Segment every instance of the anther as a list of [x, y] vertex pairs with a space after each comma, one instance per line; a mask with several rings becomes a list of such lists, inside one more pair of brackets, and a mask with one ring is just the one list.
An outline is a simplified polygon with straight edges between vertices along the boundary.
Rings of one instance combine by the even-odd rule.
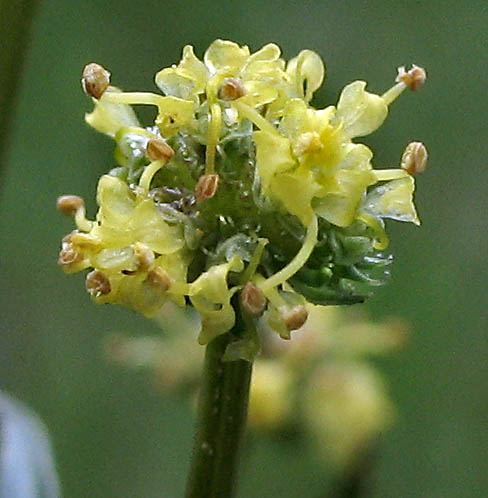
[[146, 157], [152, 161], [164, 159], [167, 163], [173, 157], [175, 153], [171, 146], [168, 145], [165, 140], [161, 139], [150, 139], [147, 144], [146, 149]]
[[219, 183], [219, 174], [205, 174], [200, 177], [195, 188], [195, 192], [197, 201], [200, 201], [214, 197], [218, 187]]
[[59, 255], [57, 263], [61, 266], [68, 266], [81, 260], [82, 258], [81, 254], [75, 250], [73, 244], [68, 242], [64, 243]]
[[70, 216], [74, 216], [78, 210], [85, 207], [84, 201], [81, 197], [74, 195], [64, 195], [57, 198], [56, 205], [57, 209], [64, 214]]
[[282, 318], [286, 326], [289, 331], [296, 330], [302, 327], [305, 323], [308, 317], [308, 312], [305, 306], [299, 305], [292, 308], [287, 308], [280, 310]]
[[238, 79], [234, 78], [225, 78], [222, 83], [219, 89], [218, 94], [220, 99], [228, 101], [232, 101], [238, 99], [246, 94], [246, 90]]
[[146, 245], [139, 242], [136, 242], [133, 246], [134, 253], [137, 263], [137, 269], [141, 271], [147, 271], [154, 262], [155, 258], [154, 252]]
[[86, 279], [86, 288], [89, 293], [93, 296], [97, 297], [101, 295], [105, 295], [110, 293], [111, 287], [109, 279], [101, 272], [97, 270], [94, 270], [87, 274]]
[[154, 288], [162, 292], [166, 292], [171, 286], [172, 281], [166, 270], [159, 266], [157, 266], [148, 273], [147, 278], [147, 282]]
[[428, 152], [422, 142], [412, 142], [407, 145], [401, 159], [401, 168], [408, 172], [409, 174], [413, 176], [423, 172], [426, 168], [428, 156]]
[[95, 63], [91, 63], [86, 65], [83, 71], [81, 80], [83, 89], [87, 95], [94, 97], [96, 99], [100, 99], [108, 87], [110, 82], [110, 73], [100, 65]]
[[426, 71], [422, 68], [413, 64], [411, 69], [408, 71], [406, 71], [404, 66], [398, 68], [398, 74], [396, 80], [398, 82], [402, 82], [411, 90], [415, 91], [419, 90], [424, 83], [427, 77]]
[[267, 301], [267, 300], [263, 292], [255, 285], [251, 282], [248, 282], [243, 289], [240, 296], [242, 305], [244, 309], [249, 315], [254, 316], [258, 316], [264, 311]]

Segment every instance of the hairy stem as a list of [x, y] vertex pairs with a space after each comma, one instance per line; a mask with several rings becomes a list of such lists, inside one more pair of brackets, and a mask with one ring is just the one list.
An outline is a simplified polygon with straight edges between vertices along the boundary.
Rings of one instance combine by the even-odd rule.
[[224, 362], [223, 358], [227, 345], [242, 333], [243, 323], [238, 321], [232, 331], [216, 338], [207, 346], [199, 405], [197, 432], [190, 472], [187, 484], [186, 498], [229, 498], [234, 496], [238, 466], [238, 460], [246, 425], [252, 363], [242, 360]]

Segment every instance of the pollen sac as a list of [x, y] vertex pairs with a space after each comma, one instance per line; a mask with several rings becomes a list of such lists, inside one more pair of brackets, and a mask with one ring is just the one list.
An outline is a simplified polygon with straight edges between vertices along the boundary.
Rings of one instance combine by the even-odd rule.
[[141, 271], [147, 271], [153, 264], [155, 260], [155, 256], [153, 251], [148, 247], [146, 245], [139, 242], [136, 242], [133, 247], [134, 253], [137, 263], [137, 269]]
[[292, 308], [291, 309], [287, 308], [281, 312], [283, 320], [286, 326], [289, 331], [296, 330], [302, 327], [305, 323], [308, 317], [308, 312], [305, 306], [300, 305]]
[[248, 282], [244, 288], [241, 293], [241, 302], [244, 309], [249, 315], [254, 316], [259, 316], [264, 310], [266, 306], [267, 300], [262, 290], [252, 283]]
[[63, 266], [68, 266], [80, 261], [82, 257], [79, 252], [76, 251], [72, 243], [68, 242], [62, 244], [63, 246], [59, 254], [58, 261], [58, 265]]
[[174, 150], [167, 144], [165, 140], [161, 139], [150, 139], [147, 144], [146, 149], [146, 155], [151, 161], [162, 160], [168, 162], [174, 155]]
[[91, 63], [84, 67], [81, 81], [83, 89], [87, 95], [91, 96], [98, 100], [104, 93], [108, 87], [110, 82], [110, 73], [100, 65], [95, 63]]
[[58, 198], [56, 204], [57, 209], [64, 214], [70, 216], [74, 216], [79, 209], [84, 208], [85, 204], [84, 205], [84, 201], [81, 197], [74, 195], [63, 195]]
[[148, 273], [147, 278], [147, 282], [154, 288], [162, 292], [166, 292], [171, 286], [171, 279], [166, 270], [160, 267], [156, 267]]
[[218, 96], [223, 100], [232, 101], [244, 96], [246, 94], [246, 90], [238, 79], [234, 78], [225, 78], [222, 84], [219, 89]]
[[109, 279], [101, 272], [97, 270], [89, 272], [86, 278], [86, 289], [92, 296], [97, 297], [101, 295], [106, 295], [110, 293], [111, 287]]
[[422, 173], [426, 168], [428, 156], [428, 152], [422, 142], [411, 142], [405, 149], [401, 161], [401, 167], [411, 175], [413, 176], [417, 174]]
[[397, 82], [403, 82], [410, 90], [417, 91], [422, 87], [425, 82], [427, 77], [426, 72], [423, 68], [412, 64], [412, 68], [408, 71], [405, 70], [405, 67], [400, 67], [398, 70], [398, 75], [396, 79]]
[[214, 197], [218, 187], [219, 183], [219, 175], [215, 174], [207, 174], [201, 176], [195, 188], [196, 200], [200, 201]]

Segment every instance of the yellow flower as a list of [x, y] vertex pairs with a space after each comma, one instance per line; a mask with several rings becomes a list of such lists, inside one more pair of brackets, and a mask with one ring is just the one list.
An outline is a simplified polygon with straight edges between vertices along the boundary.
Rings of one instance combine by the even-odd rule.
[[150, 316], [159, 309], [168, 298], [180, 304], [184, 304], [183, 294], [186, 293], [186, 270], [189, 262], [181, 226], [171, 226], [157, 210], [152, 199], [148, 197], [142, 192], [135, 193], [122, 181], [112, 176], [101, 176], [98, 186], [97, 201], [100, 207], [96, 222], [90, 224], [86, 234], [83, 229], [70, 235], [66, 243], [80, 258], [73, 264], [66, 264], [62, 266], [68, 273], [91, 267], [108, 281], [107, 292], [100, 292], [96, 289], [92, 294], [97, 302], [107, 302], [123, 304]]
[[235, 78], [242, 85], [244, 96], [237, 98], [241, 102], [252, 107], [271, 103], [282, 96], [290, 97], [295, 96], [310, 100], [315, 90], [321, 85], [324, 75], [324, 66], [319, 56], [310, 50], [304, 50], [285, 67], [285, 61], [280, 58], [281, 52], [278, 46], [271, 43], [252, 54], [247, 46], [241, 46], [231, 41], [217, 40], [209, 46], [204, 55], [203, 62], [196, 57], [191, 45], [184, 46], [182, 58], [178, 66], [161, 70], [155, 77], [156, 83], [164, 94], [198, 102], [198, 96], [205, 92], [207, 100], [214, 101], [218, 96], [219, 88], [226, 78]]
[[[371, 162], [373, 155], [370, 149], [364, 145], [351, 143], [351, 138], [371, 133], [381, 125], [386, 117], [392, 97], [388, 92], [383, 97], [365, 91], [366, 82], [358, 81], [345, 87], [341, 94], [337, 107], [332, 106], [319, 110], [314, 109], [301, 99], [295, 98], [287, 101], [278, 128], [265, 126], [253, 134], [256, 147], [257, 166], [264, 194], [281, 204], [289, 213], [297, 216], [307, 227], [315, 214], [337, 226], [347, 227], [360, 217], [359, 209], [369, 187], [380, 181], [403, 178], [409, 185], [410, 201], [405, 197], [407, 188], [389, 188], [387, 199], [383, 198], [383, 203], [395, 204], [395, 216], [379, 214], [383, 209], [379, 206], [370, 213], [375, 217], [391, 217], [403, 221], [418, 222], [411, 199], [414, 180], [401, 170], [382, 171], [377, 173], [373, 170]], [[391, 89], [398, 93], [397, 85]], [[363, 208], [366, 212], [372, 208]], [[369, 203], [375, 202], [376, 196]]]
[[[374, 170], [371, 149], [352, 140], [373, 132], [385, 121], [389, 106], [405, 88], [417, 89], [425, 79], [425, 72], [416, 66], [408, 72], [401, 68], [396, 84], [381, 96], [366, 92], [366, 83], [358, 80], [344, 87], [337, 105], [315, 110], [309, 103], [325, 77], [324, 63], [314, 51], [303, 50], [286, 64], [277, 45], [271, 43], [254, 52], [231, 41], [216, 40], [199, 60], [190, 45], [185, 46], [180, 64], [159, 71], [154, 80], [164, 95], [141, 92], [124, 92], [110, 85], [110, 72], [92, 63], [83, 72], [83, 87], [96, 106], [85, 118], [89, 125], [115, 139], [117, 167], [99, 181], [97, 200], [100, 208], [95, 223], [86, 219], [83, 201], [73, 196], [63, 197], [57, 205], [63, 212], [74, 215], [78, 230], [64, 239], [58, 262], [68, 273], [90, 268], [86, 287], [97, 302], [118, 302], [151, 316], [169, 299], [181, 305], [189, 302], [200, 312], [202, 329], [198, 340], [204, 344], [233, 328], [237, 311], [256, 323], [260, 312], [282, 338], [289, 339], [291, 331], [301, 327], [307, 318], [306, 300], [319, 304], [360, 302], [369, 295], [362, 284], [379, 284], [373, 271], [388, 263], [373, 250], [387, 247], [384, 218], [419, 223], [413, 202], [414, 180], [410, 175], [422, 171], [428, 154], [421, 143], [410, 144], [398, 169]], [[260, 298], [259, 314], [236, 308], [237, 296], [249, 283]], [[131, 106], [142, 104], [157, 106], [158, 113], [153, 125], [142, 127]], [[248, 358], [256, 353], [257, 337], [246, 337], [227, 355]]]

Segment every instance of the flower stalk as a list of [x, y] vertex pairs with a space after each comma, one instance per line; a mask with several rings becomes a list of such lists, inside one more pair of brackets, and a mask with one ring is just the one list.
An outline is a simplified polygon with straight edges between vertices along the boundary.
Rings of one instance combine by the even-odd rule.
[[185, 498], [231, 498], [235, 493], [239, 456], [246, 425], [252, 363], [244, 360], [224, 361], [224, 356], [228, 345], [242, 334], [245, 324], [238, 318], [233, 330], [216, 338], [207, 345], [201, 386], [198, 413], [197, 431]]

